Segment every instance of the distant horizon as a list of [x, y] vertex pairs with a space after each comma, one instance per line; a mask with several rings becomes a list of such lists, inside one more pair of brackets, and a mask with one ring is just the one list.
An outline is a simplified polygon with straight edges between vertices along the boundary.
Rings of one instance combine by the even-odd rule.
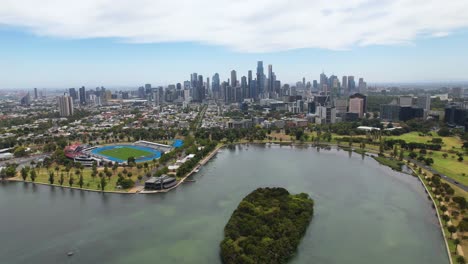
[[[379, 86], [385, 86], [390, 87], [392, 86], [404, 89], [409, 89], [413, 87], [411, 87], [403, 87], [407, 85], [418, 86], [432, 86], [430, 87], [414, 87], [415, 88], [422, 88], [433, 89], [444, 88], [444, 84], [448, 88], [456, 87], [460, 87], [468, 89], [468, 80], [464, 81], [425, 81], [403, 82], [373, 82], [367, 83], [368, 87]], [[149, 83], [154, 87], [161, 87], [167, 88], [168, 85], [174, 85], [178, 83], [160, 84], [154, 84], [150, 82], [142, 82], [141, 84], [131, 85], [83, 85], [64, 87], [41, 87], [41, 86], [26, 88], [0, 88], [0, 92], [3, 91], [12, 91], [16, 90], [19, 92], [27, 92], [35, 88], [39, 89], [60, 90], [67, 90], [71, 88], [77, 89], [83, 86], [87, 89], [94, 89], [98, 87], [103, 87], [107, 89], [115, 90], [122, 89], [133, 89], [135, 90], [142, 86]], [[284, 84], [295, 85], [296, 82], [288, 82]], [[179, 83], [183, 84], [182, 82]]]

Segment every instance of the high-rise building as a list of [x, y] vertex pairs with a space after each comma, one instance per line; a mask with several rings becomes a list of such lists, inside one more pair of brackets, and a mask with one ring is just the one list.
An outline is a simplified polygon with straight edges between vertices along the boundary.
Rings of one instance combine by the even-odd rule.
[[348, 90], [350, 95], [356, 92], [356, 86], [354, 78], [354, 76], [348, 76]]
[[430, 109], [431, 103], [431, 99], [429, 95], [421, 95], [417, 97], [417, 102], [416, 106], [420, 108], [422, 108], [427, 111], [431, 110]]
[[78, 100], [78, 95], [75, 88], [69, 88], [69, 96], [71, 96], [73, 100]]
[[73, 100], [71, 96], [63, 95], [64, 96], [60, 96], [57, 98], [58, 102], [58, 106], [60, 114], [60, 116], [72, 116], [74, 112], [73, 104]]
[[144, 88], [145, 86], [145, 93], [146, 95], [150, 95], [152, 91], [151, 84], [145, 84]]
[[325, 73], [321, 73], [320, 76], [320, 90], [325, 93], [329, 92], [328, 91], [328, 78]]
[[31, 103], [30, 93], [28, 92], [25, 96], [21, 98], [20, 103], [23, 106], [29, 106]]
[[214, 98], [219, 99], [221, 96], [220, 85], [220, 81], [219, 74], [217, 73], [215, 73], [212, 79], [212, 91]]
[[358, 93], [355, 94], [350, 96], [349, 105], [349, 112], [358, 114], [358, 117], [361, 118], [363, 117], [365, 112], [366, 112], [367, 102], [367, 98], [365, 95]]
[[38, 99], [38, 93], [37, 88], [34, 88], [34, 99]]
[[242, 76], [241, 79], [241, 94], [242, 100], [249, 97], [248, 94], [247, 78], [246, 76]]
[[270, 63], [268, 66], [268, 78], [267, 76], [268, 80], [267, 89], [268, 93], [270, 93], [271, 94], [273, 90], [273, 86], [274, 80], [272, 66]]
[[336, 109], [335, 107], [325, 106], [319, 106], [315, 108], [318, 116], [318, 122], [316, 123], [323, 124], [332, 124], [336, 123]]
[[342, 79], [342, 91], [341, 89], [342, 93], [340, 94], [345, 95], [349, 95], [348, 80], [347, 76], [343, 76]]
[[257, 92], [255, 94], [256, 97], [257, 99], [259, 94], [264, 92], [265, 83], [264, 80], [265, 79], [263, 65], [263, 61], [258, 61], [257, 64], [257, 74], [256, 72], [257, 77], [257, 81], [256, 88]]
[[85, 105], [86, 103], [86, 90], [84, 86], [83, 85], [80, 89], [79, 87], [79, 97], [80, 103], [81, 105]]
[[313, 82], [312, 86], [314, 91], [317, 91], [319, 87], [318, 85], [318, 81], [317, 80], [313, 80]]
[[250, 70], [249, 69], [248, 74], [247, 87], [248, 91], [246, 96], [247, 98], [252, 97], [252, 93], [251, 88], [252, 90], [252, 84], [253, 80], [252, 71]]
[[359, 88], [359, 92], [362, 93], [367, 93], [367, 83], [363, 81], [365, 80], [363, 78], [359, 78], [358, 86]]
[[231, 86], [233, 87], [237, 87], [237, 74], [235, 70], [232, 70], [231, 73]]

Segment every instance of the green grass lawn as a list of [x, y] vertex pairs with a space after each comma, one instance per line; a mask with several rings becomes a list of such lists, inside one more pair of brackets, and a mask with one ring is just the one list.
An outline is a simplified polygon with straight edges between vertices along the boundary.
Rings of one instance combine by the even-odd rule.
[[108, 156], [120, 159], [126, 161], [129, 157], [133, 157], [137, 158], [143, 156], [148, 156], [153, 155], [153, 153], [146, 151], [141, 150], [127, 147], [123, 147], [119, 148], [115, 148], [107, 150], [102, 150], [104, 151], [99, 152], [99, 154]]
[[[63, 166], [60, 166], [60, 169], [58, 173], [53, 169], [49, 169], [54, 172], [54, 184], [59, 185], [60, 174], [64, 174], [64, 181], [63, 186], [69, 186], [69, 180], [72, 176], [74, 180], [72, 187], [80, 188], [78, 182], [80, 176], [75, 174], [75, 169], [71, 170], [69, 174], [65, 171]], [[92, 168], [85, 168], [83, 171], [83, 177], [84, 183], [83, 188], [97, 190], [102, 190], [99, 186], [100, 182], [100, 176], [93, 177], [91, 176]], [[115, 188], [118, 177], [118, 173], [123, 171], [123, 167], [120, 167], [114, 172], [110, 168], [109, 170], [114, 174], [110, 178], [106, 177], [106, 183], [105, 191], [126, 191], [124, 190]], [[49, 172], [44, 168], [40, 168], [35, 182], [42, 183], [49, 183]], [[131, 179], [136, 182], [138, 181], [138, 175], [143, 176], [142, 182], [146, 180], [144, 168], [139, 170], [135, 167], [131, 168], [127, 167], [126, 170], [133, 173]], [[103, 169], [99, 167], [98, 171], [103, 171]], [[29, 176], [26, 181], [30, 181]]]
[[390, 136], [385, 138], [390, 139], [399, 139], [404, 140], [408, 143], [412, 142], [419, 143], [426, 143], [424, 144], [430, 143], [433, 138], [442, 138], [443, 142], [442, 148], [443, 150], [460, 149], [463, 143], [460, 139], [460, 138], [454, 136], [450, 137], [441, 137], [436, 134], [437, 133], [432, 133], [433, 136], [421, 136], [420, 137], [419, 132], [409, 132], [411, 133], [406, 133], [399, 136]]
[[[460, 163], [457, 159], [458, 157], [454, 154], [446, 153], [449, 155], [446, 159], [442, 156], [443, 152], [436, 151], [431, 155], [427, 155], [428, 157], [432, 157], [434, 160], [433, 168], [441, 173], [445, 174], [453, 179], [462, 183], [468, 186], [468, 159], [465, 155], [465, 160]], [[465, 176], [462, 176], [462, 173], [465, 173]], [[452, 156], [456, 156], [453, 159]]]

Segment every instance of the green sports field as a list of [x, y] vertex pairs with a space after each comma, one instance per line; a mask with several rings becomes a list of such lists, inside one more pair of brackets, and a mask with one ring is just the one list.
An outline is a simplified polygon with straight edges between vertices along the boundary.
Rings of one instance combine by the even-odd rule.
[[149, 156], [153, 155], [153, 153], [146, 151], [136, 149], [127, 147], [119, 147], [121, 148], [117, 148], [106, 150], [100, 151], [99, 154], [104, 155], [111, 157], [117, 158], [122, 160], [126, 160], [130, 157], [134, 157], [137, 158], [143, 156]]

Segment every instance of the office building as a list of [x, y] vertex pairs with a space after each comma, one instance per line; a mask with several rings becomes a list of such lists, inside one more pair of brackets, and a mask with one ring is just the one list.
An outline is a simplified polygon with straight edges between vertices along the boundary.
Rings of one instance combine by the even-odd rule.
[[86, 90], [84, 86], [83, 85], [80, 89], [79, 87], [79, 100], [81, 105], [85, 105], [86, 103]]
[[257, 99], [258, 95], [264, 92], [264, 88], [265, 84], [264, 80], [265, 78], [264, 76], [263, 61], [258, 61], [257, 64], [257, 83], [256, 88], [258, 92], [257, 94], [256, 92], [256, 97]]
[[367, 98], [365, 95], [358, 93], [357, 93], [350, 96], [349, 105], [349, 111], [347, 112], [356, 113], [357, 113], [359, 118], [362, 118], [366, 112], [367, 110]]
[[72, 116], [74, 112], [73, 104], [73, 100], [71, 96], [65, 95], [64, 96], [60, 96], [57, 98], [58, 102], [58, 106], [60, 114], [60, 116], [64, 117], [68, 116]]
[[237, 74], [235, 70], [232, 70], [231, 73], [231, 86], [233, 87], [237, 87]]
[[38, 92], [37, 88], [34, 88], [34, 99], [38, 99]]

